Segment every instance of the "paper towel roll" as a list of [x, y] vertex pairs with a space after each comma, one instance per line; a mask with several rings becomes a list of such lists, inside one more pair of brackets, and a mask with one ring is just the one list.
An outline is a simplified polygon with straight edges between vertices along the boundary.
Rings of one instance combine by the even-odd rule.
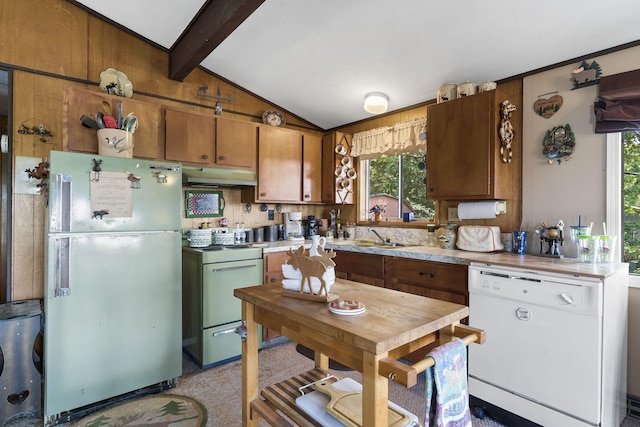
[[498, 205], [502, 202], [490, 201], [485, 202], [473, 202], [459, 203], [458, 208], [458, 217], [460, 220], [469, 219], [485, 219], [496, 218], [496, 215], [501, 212]]

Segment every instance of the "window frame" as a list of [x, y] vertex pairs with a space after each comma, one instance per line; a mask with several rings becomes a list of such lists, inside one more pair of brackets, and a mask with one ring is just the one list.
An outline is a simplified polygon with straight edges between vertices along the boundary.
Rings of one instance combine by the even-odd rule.
[[[359, 213], [358, 218], [357, 225], [370, 225], [375, 224], [376, 227], [394, 227], [421, 228], [436, 222], [435, 216], [437, 216], [438, 210], [438, 201], [434, 199], [434, 217], [432, 220], [426, 219], [420, 219], [409, 222], [404, 222], [402, 216], [402, 203], [398, 203], [399, 217], [391, 219], [385, 218], [381, 222], [376, 222], [370, 219], [369, 208], [369, 191], [370, 169], [369, 167], [371, 159], [367, 158], [359, 160], [359, 166], [360, 174], [363, 178], [359, 187], [358, 208]], [[398, 179], [399, 192], [402, 187], [402, 158], [399, 159], [400, 167]], [[407, 153], [396, 154], [398, 157]], [[426, 197], [426, 187], [425, 189], [425, 199]]]
[[[606, 139], [606, 150], [607, 154], [606, 167], [606, 211], [605, 215], [608, 228], [614, 232], [614, 235], [623, 236], [618, 240], [614, 262], [621, 262], [624, 244], [623, 240], [624, 236], [623, 205], [623, 191], [622, 187], [624, 170], [623, 165], [624, 161], [623, 157], [624, 153], [622, 138], [622, 133], [608, 133]], [[640, 275], [629, 274], [629, 285], [633, 287], [640, 288]]]

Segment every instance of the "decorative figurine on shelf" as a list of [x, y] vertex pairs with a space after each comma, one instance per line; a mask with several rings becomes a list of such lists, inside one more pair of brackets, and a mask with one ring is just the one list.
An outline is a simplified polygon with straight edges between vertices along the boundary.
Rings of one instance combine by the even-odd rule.
[[101, 167], [102, 159], [92, 159], [93, 164], [94, 164], [91, 171], [91, 181], [95, 182], [99, 182], [100, 178]]
[[[563, 234], [564, 223], [561, 219], [555, 226], [548, 227], [544, 222], [536, 228], [536, 232], [539, 236], [541, 241], [540, 246], [540, 254], [543, 256], [562, 258], [564, 257], [560, 253], [559, 246], [563, 246], [564, 239]], [[547, 246], [546, 252], [544, 248], [545, 242]]]
[[502, 162], [507, 163], [512, 162], [512, 150], [511, 145], [514, 135], [514, 130], [510, 121], [512, 114], [516, 109], [516, 107], [510, 100], [505, 100], [500, 105], [500, 115], [501, 117], [499, 131], [499, 135], [501, 143], [500, 151]]

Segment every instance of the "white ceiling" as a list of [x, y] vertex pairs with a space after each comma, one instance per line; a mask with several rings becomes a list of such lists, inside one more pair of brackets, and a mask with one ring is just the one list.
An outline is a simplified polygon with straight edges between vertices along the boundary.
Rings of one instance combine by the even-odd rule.
[[[201, 66], [324, 130], [372, 117], [362, 109], [365, 94], [376, 90], [389, 95], [389, 110], [400, 109], [434, 99], [439, 86], [444, 83], [496, 81], [640, 39], [637, 22], [640, 15], [640, 2], [635, 0], [610, 0], [603, 2], [584, 0], [489, 0], [479, 1], [456, 0], [267, 0], [202, 62]], [[205, 0], [77, 0], [81, 4], [168, 49], [175, 43]]]

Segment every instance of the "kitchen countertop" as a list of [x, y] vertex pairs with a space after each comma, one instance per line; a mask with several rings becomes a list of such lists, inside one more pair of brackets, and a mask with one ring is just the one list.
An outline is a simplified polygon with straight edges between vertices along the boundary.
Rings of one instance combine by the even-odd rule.
[[[378, 246], [370, 247], [350, 244], [348, 240], [335, 240], [326, 242], [325, 249], [330, 249], [415, 259], [420, 260], [466, 265], [477, 263], [540, 271], [559, 273], [598, 278], [605, 278], [628, 270], [628, 263], [580, 263], [574, 258], [552, 258], [533, 255], [519, 255], [511, 253], [483, 253], [444, 249], [436, 247], [421, 246], [391, 247], [387, 248]], [[301, 243], [286, 241], [276, 241], [278, 242], [253, 243], [253, 247], [262, 247], [264, 253], [285, 251], [299, 247]], [[305, 248], [311, 248], [311, 241], [307, 239], [304, 243]]]

